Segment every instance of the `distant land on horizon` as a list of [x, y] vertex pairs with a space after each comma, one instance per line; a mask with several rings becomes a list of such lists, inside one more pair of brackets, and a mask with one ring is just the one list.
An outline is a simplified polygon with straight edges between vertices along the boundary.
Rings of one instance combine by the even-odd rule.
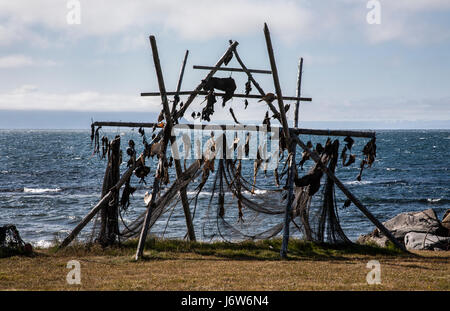
[[[147, 122], [151, 122], [157, 118], [157, 114], [150, 112], [136, 113], [138, 112], [115, 112], [91, 111], [87, 112], [73, 111], [51, 111], [37, 110], [33, 111], [11, 110], [0, 110], [0, 129], [90, 129], [91, 120], [98, 121]], [[392, 121], [393, 120], [381, 121], [374, 120], [368, 121], [302, 121], [300, 116], [300, 123], [302, 128], [329, 129], [450, 129], [450, 120], [424, 120], [408, 121], [404, 120]], [[226, 124], [233, 124], [231, 118], [222, 122]], [[254, 124], [260, 122], [244, 122], [248, 124]]]

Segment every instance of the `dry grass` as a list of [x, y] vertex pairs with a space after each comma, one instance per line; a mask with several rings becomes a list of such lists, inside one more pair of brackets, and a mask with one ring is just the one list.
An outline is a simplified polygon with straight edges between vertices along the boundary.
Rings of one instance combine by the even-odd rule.
[[[191, 243], [169, 240], [160, 241], [152, 239], [147, 244], [144, 261], [133, 262], [136, 243], [132, 242], [123, 246], [104, 250], [97, 247], [88, 249], [81, 245], [75, 245], [59, 252], [52, 250], [38, 250], [34, 257], [13, 257], [0, 259], [0, 290], [202, 290], [450, 290], [450, 252], [419, 252], [420, 256], [415, 256], [402, 254], [393, 249], [384, 249], [368, 246], [357, 246], [349, 248], [341, 248], [298, 241], [291, 241], [289, 249], [290, 260], [279, 261], [279, 252], [280, 240], [274, 240], [236, 244], [216, 243]], [[81, 285], [70, 285], [66, 284], [67, 262], [74, 259], [81, 263]], [[377, 259], [381, 264], [381, 285], [367, 285], [366, 274], [370, 271], [366, 267], [367, 261]]]

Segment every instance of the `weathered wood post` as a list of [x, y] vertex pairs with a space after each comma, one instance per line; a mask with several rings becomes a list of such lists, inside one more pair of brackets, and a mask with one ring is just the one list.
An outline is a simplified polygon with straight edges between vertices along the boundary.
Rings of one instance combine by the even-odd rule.
[[[119, 191], [115, 191], [109, 201], [108, 204], [101, 209], [101, 229], [99, 235], [98, 240], [102, 246], [107, 246], [113, 244], [115, 241], [119, 231], [118, 224], [119, 192]], [[117, 184], [120, 179], [120, 136], [116, 136], [114, 140], [109, 143], [108, 154], [108, 162], [105, 174], [102, 190], [102, 197], [106, 196], [111, 189]]]
[[288, 190], [288, 200], [285, 211], [285, 218], [284, 222], [282, 246], [280, 251], [280, 255], [283, 259], [287, 257], [287, 253], [289, 237], [289, 227], [291, 219], [291, 214], [293, 198], [293, 187], [295, 168], [296, 145], [291, 141], [290, 136], [282, 95], [278, 74], [271, 41], [270, 33], [266, 22], [264, 25], [264, 31], [268, 53], [271, 67], [278, 104], [280, 113], [281, 121], [283, 128], [284, 136], [286, 140], [286, 144], [288, 147], [288, 151], [290, 156], [289, 161]]
[[[171, 135], [172, 127], [173, 126], [171, 112], [168, 103], [163, 77], [159, 56], [155, 38], [153, 35], [149, 37], [152, 50], [154, 64], [157, 75], [158, 83], [160, 91], [166, 123], [164, 130], [164, 135], [162, 145], [162, 154], [164, 158], [169, 140], [170, 139], [173, 143], [174, 139]], [[151, 218], [151, 214], [157, 193], [159, 192], [159, 179], [156, 173], [154, 182], [154, 186], [151, 200], [148, 206], [147, 211], [141, 233], [135, 258], [137, 260], [142, 257], [145, 243]], [[186, 187], [179, 190], [184, 212], [188, 231], [188, 235], [191, 241], [195, 241], [195, 233], [193, 225], [186, 192]], [[179, 159], [174, 159], [177, 177], [178, 179], [182, 174], [181, 164]], [[158, 169], [164, 165], [162, 158], [160, 158]]]
[[171, 113], [174, 114], [176, 110], [176, 107], [179, 102], [180, 98], [179, 97], [179, 91], [180, 93], [183, 78], [186, 64], [187, 63], [187, 59], [189, 54], [189, 50], [186, 50], [179, 76], [178, 82], [177, 84], [176, 93], [174, 97], [173, 105], [172, 106]]
[[[301, 84], [302, 78], [303, 58], [300, 58], [298, 72], [297, 89], [296, 96], [299, 98], [300, 98], [301, 94]], [[299, 110], [300, 100], [298, 99], [296, 102], [294, 115], [295, 113], [294, 127], [297, 128], [298, 126], [299, 114]]]

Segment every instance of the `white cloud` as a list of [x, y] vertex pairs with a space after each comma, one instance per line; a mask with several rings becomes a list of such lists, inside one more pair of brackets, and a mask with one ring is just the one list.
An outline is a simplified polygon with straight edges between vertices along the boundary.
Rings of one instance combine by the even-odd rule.
[[381, 1], [381, 25], [364, 25], [364, 32], [370, 43], [379, 43], [389, 41], [400, 41], [409, 44], [416, 44], [440, 42], [450, 39], [450, 29], [437, 19], [435, 19], [428, 13], [439, 13], [450, 10], [450, 2], [439, 0], [407, 0], [398, 0], [394, 1]]
[[51, 60], [35, 59], [28, 56], [23, 55], [19, 54], [15, 54], [13, 55], [9, 55], [1, 57], [0, 58], [0, 69], [24, 67], [35, 66], [53, 66], [57, 65], [57, 62]]
[[[134, 40], [132, 33], [151, 32], [155, 26], [166, 31], [172, 32], [183, 38], [193, 40], [206, 40], [217, 37], [230, 38], [236, 35], [248, 35], [261, 32], [263, 23], [267, 22], [273, 32], [287, 42], [319, 37], [323, 40], [330, 39], [342, 39], [360, 33], [373, 43], [395, 40], [406, 42], [427, 42], [431, 40], [447, 40], [450, 31], [441, 27], [437, 21], [422, 18], [422, 14], [450, 9], [450, 2], [446, 0], [381, 0], [382, 18], [382, 25], [367, 25], [366, 20], [367, 9], [365, 0], [343, 0], [336, 2], [324, 2], [300, 0], [234, 0], [222, 1], [200, 0], [183, 1], [169, 0], [136, 0], [132, 1], [114, 0], [81, 0], [81, 25], [68, 25], [66, 19], [69, 10], [66, 6], [67, 1], [55, 0], [46, 0], [34, 1], [16, 0], [0, 2], [0, 45], [7, 45], [25, 40], [40, 46], [71, 41], [88, 36], [104, 37], [111, 36], [124, 36], [124, 44], [130, 43], [125, 48], [140, 47], [139, 41]], [[52, 35], [57, 36], [58, 40], [51, 40]]]
[[104, 94], [94, 91], [87, 91], [75, 93], [59, 94], [40, 91], [35, 85], [23, 85], [21, 87], [5, 93], [0, 93], [0, 110], [57, 110], [80, 111], [110, 111], [108, 112], [121, 111], [157, 112], [161, 109], [160, 100], [157, 98], [142, 98], [138, 95], [116, 94]]

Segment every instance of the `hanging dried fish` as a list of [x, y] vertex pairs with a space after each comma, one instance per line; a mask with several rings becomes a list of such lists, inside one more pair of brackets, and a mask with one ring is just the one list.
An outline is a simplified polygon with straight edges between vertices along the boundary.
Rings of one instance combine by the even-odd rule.
[[214, 105], [216, 102], [216, 98], [212, 90], [211, 90], [205, 98], [206, 98], [207, 102], [206, 106], [203, 108], [201, 116], [202, 120], [204, 120], [210, 122], [210, 117], [214, 112]]
[[165, 112], [161, 111], [158, 117], [158, 123], [160, 123], [163, 119], [164, 121], [164, 113]]
[[[300, 162], [299, 161], [299, 165], [303, 171], [303, 167], [304, 163], [310, 159], [310, 156], [308, 152], [304, 151], [302, 153], [302, 158]], [[308, 141], [306, 145], [308, 149], [312, 148], [313, 146], [311, 141]]]
[[376, 138], [374, 137], [364, 146], [363, 151], [362, 151], [365, 157], [366, 158], [361, 161], [360, 167], [360, 171], [356, 179], [361, 182], [362, 173], [366, 164], [370, 167], [371, 167], [375, 160], [376, 154]]
[[129, 146], [126, 151], [127, 154], [130, 158], [127, 163], [127, 167], [129, 167], [133, 165], [136, 159], [136, 157], [135, 144], [133, 140], [129, 140], [128, 144]]
[[320, 180], [323, 175], [323, 172], [319, 167], [312, 172], [300, 178], [294, 177], [294, 181], [296, 186], [299, 187], [303, 187], [310, 186], [308, 195], [312, 196], [319, 190], [320, 186]]
[[318, 144], [317, 142], [316, 147], [315, 149], [318, 154], [321, 155], [325, 150], [323, 147], [319, 142]]
[[135, 169], [134, 173], [136, 177], [140, 178], [140, 183], [142, 183], [142, 181], [145, 185], [146, 183], [144, 178], [150, 173], [150, 167], [143, 165], [141, 165]]
[[364, 168], [365, 164], [367, 163], [366, 160], [363, 159], [360, 164], [360, 171], [357, 177], [356, 176], [357, 181], [361, 181], [362, 175]]
[[346, 146], [348, 150], [352, 150], [351, 149], [354, 143], [354, 141], [350, 136], [346, 136], [344, 140], [346, 142]]
[[231, 107], [229, 108], [230, 114], [231, 114], [233, 119], [236, 124], [241, 124], [236, 118], [236, 117], [232, 108]]
[[105, 158], [109, 148], [109, 144], [108, 137], [104, 136], [103, 136], [101, 140], [102, 142], [102, 154], [101, 158], [103, 159]]
[[166, 159], [164, 159], [162, 177], [162, 181], [165, 185], [169, 184], [170, 181], [169, 176], [169, 164]]
[[271, 125], [270, 120], [269, 113], [267, 110], [264, 118], [264, 119], [262, 123], [263, 124], [267, 126], [267, 131], [270, 132], [271, 130]]
[[94, 154], [97, 153], [99, 153], [100, 148], [99, 137], [99, 130], [100, 130], [102, 126], [100, 126], [95, 130], [95, 134], [94, 137], [95, 135], [94, 150]]
[[258, 99], [258, 102], [265, 101], [268, 103], [272, 103], [276, 98], [275, 94], [271, 93], [267, 93], [267, 94], [263, 96], [259, 101]]
[[252, 89], [251, 85], [251, 81], [249, 77], [248, 80], [245, 84], [245, 95], [249, 95]]
[[[236, 191], [238, 195], [238, 212], [239, 210], [238, 217], [238, 222], [244, 222], [242, 209], [243, 209], [241, 198], [241, 185], [242, 187], [241, 180], [242, 162], [240, 159], [236, 167], [236, 172], [234, 177], [234, 181], [236, 189]], [[252, 193], [254, 192], [252, 189]]]
[[136, 190], [136, 188], [130, 186], [130, 182], [131, 176], [129, 177], [125, 183], [124, 190], [123, 188], [122, 196], [120, 200], [120, 206], [121, 206], [123, 210], [127, 210], [130, 204], [129, 198]]
[[356, 159], [356, 155], [351, 154], [349, 157], [349, 158], [348, 162], [344, 163], [343, 164], [344, 167], [350, 166], [351, 164], [355, 163]]
[[352, 201], [349, 199], [347, 199], [344, 203], [342, 208], [344, 209], [349, 207], [351, 205]]
[[224, 107], [226, 102], [233, 97], [236, 86], [234, 79], [230, 78], [218, 78], [212, 77], [207, 80], [202, 80], [203, 88], [204, 90], [208, 91], [212, 91], [215, 89], [221, 90], [225, 92], [225, 93], [222, 97], [223, 101], [222, 103], [222, 107]]
[[342, 165], [346, 166], [345, 165], [347, 157], [346, 150], [347, 152], [347, 146], [343, 146], [345, 147], [343, 148], [341, 153]]
[[94, 139], [95, 133], [95, 127], [93, 123], [91, 125], [91, 145], [92, 147], [92, 143]]

